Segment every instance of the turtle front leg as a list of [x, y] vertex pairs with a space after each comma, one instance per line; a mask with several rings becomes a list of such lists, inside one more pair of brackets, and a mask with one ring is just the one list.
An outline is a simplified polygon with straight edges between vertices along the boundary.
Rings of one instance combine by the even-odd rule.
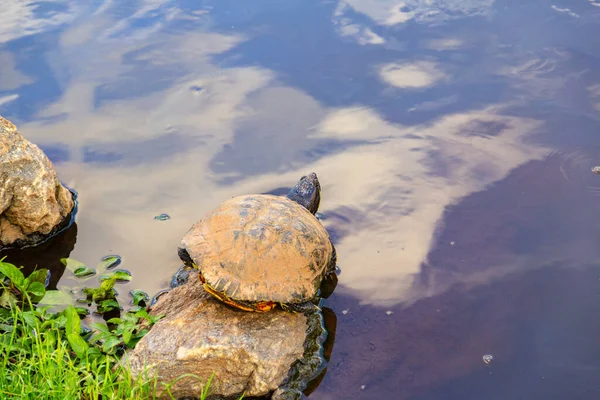
[[188, 282], [189, 274], [190, 272], [193, 268], [184, 264], [184, 265], [180, 267], [178, 271], [176, 272], [172, 278], [170, 285], [171, 289], [182, 285]]
[[337, 253], [335, 248], [332, 242], [332, 247], [333, 249], [331, 259], [325, 273], [325, 278], [328, 279], [332, 278], [336, 273], [337, 257]]

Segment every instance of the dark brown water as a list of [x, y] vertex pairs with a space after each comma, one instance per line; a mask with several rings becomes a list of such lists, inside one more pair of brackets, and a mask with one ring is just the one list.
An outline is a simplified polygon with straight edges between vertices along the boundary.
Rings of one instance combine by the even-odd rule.
[[[165, 288], [179, 265], [175, 246], [191, 224], [228, 197], [253, 192], [281, 192], [310, 170], [318, 172], [323, 188], [323, 220], [335, 241], [342, 271], [336, 291], [325, 303], [335, 314], [336, 336], [327, 374], [309, 398], [327, 399], [599, 399], [600, 395], [600, 178], [590, 170], [600, 163], [600, 4], [597, 0], [545, 1], [475, 0], [221, 1], [3, 1], [0, 20], [0, 114], [16, 123], [23, 134], [45, 150], [65, 183], [79, 192], [80, 208], [76, 224], [45, 252], [47, 266], [67, 255], [94, 266], [106, 254], [120, 254], [135, 279], [119, 292], [136, 287], [152, 293]], [[70, 285], [70, 271], [65, 271], [55, 285]], [[167, 222], [152, 219], [161, 212], [172, 216]], [[492, 363], [484, 363], [483, 355], [493, 355]]]

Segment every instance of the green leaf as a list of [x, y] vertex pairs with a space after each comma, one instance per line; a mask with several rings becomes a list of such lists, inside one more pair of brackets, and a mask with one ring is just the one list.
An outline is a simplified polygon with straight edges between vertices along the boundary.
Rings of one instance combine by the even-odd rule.
[[127, 311], [130, 313], [134, 313], [134, 314], [139, 311], [142, 310], [146, 309], [140, 306], [133, 306]]
[[142, 301], [144, 304], [148, 304], [150, 299], [148, 294], [140, 290], [133, 290], [129, 292], [133, 298], [133, 304], [137, 306], [138, 304], [139, 306]]
[[122, 342], [120, 338], [115, 336], [110, 336], [112, 337], [107, 338], [103, 344], [102, 347], [103, 351], [110, 354], [111, 350], [112, 350], [117, 346], [121, 344]]
[[28, 279], [32, 282], [36, 282], [40, 283], [45, 286], [46, 280], [48, 276], [48, 270], [46, 269], [38, 269], [31, 273], [28, 277]]
[[121, 308], [120, 307], [119, 303], [115, 300], [111, 299], [107, 299], [107, 300], [102, 301], [101, 305], [106, 309], [119, 308]]
[[164, 317], [164, 315], [152, 316], [154, 315], [149, 315], [149, 322], [153, 325], [157, 322]]
[[110, 331], [107, 325], [103, 323], [94, 323], [90, 324], [91, 327], [96, 329], [100, 332], [105, 333], [110, 333]]
[[138, 339], [140, 339], [148, 333], [149, 333], [150, 330], [148, 329], [143, 329], [135, 334], [135, 337]]
[[84, 307], [75, 307], [75, 309], [79, 315], [84, 317], [90, 314], [90, 310]]
[[75, 303], [75, 299], [68, 293], [63, 291], [55, 290], [46, 290], [44, 296], [40, 301], [39, 304], [54, 305], [71, 305]]
[[39, 282], [35, 281], [28, 285], [27, 292], [35, 298], [34, 300], [38, 300], [43, 298], [46, 292], [46, 290], [43, 284]]
[[88, 344], [79, 334], [67, 333], [67, 339], [72, 349], [79, 358], [84, 358], [89, 346]]
[[102, 357], [102, 353], [101, 352], [98, 348], [94, 347], [89, 347], [87, 350], [87, 356], [90, 361], [92, 361]]
[[126, 344], [128, 344], [131, 339], [133, 331], [136, 328], [129, 328], [125, 330], [124, 331], [122, 336], [123, 338], [123, 342]]
[[4, 290], [2, 294], [0, 296], [0, 307], [11, 308], [15, 305], [17, 300], [15, 296], [8, 290]]
[[148, 312], [144, 309], [137, 311], [135, 314], [136, 317], [147, 319], [149, 317]]
[[96, 271], [86, 266], [83, 266], [78, 268], [73, 271], [76, 277], [87, 277], [92, 276], [96, 274]]
[[103, 271], [112, 269], [113, 268], [117, 266], [121, 263], [121, 257], [118, 255], [110, 255], [102, 258], [102, 262], [98, 265], [98, 269]]
[[81, 331], [81, 321], [79, 315], [76, 310], [73, 306], [68, 306], [64, 311], [66, 318], [66, 323], [65, 328], [67, 334], [79, 335]]
[[116, 278], [112, 277], [108, 279], [103, 281], [100, 285], [100, 287], [99, 289], [103, 291], [108, 291], [113, 288], [116, 282]]
[[112, 299], [107, 299], [109, 300], [103, 300], [101, 304], [98, 307], [98, 312], [103, 313], [111, 310], [118, 309], [116, 310], [121, 309], [121, 307], [117, 301]]
[[130, 325], [136, 325], [139, 320], [139, 319], [135, 314], [129, 313], [124, 314], [126, 315], [122, 315], [122, 318], [125, 324]]
[[119, 281], [131, 281], [132, 277], [130, 272], [125, 270], [115, 270], [114, 273], [115, 278]]
[[34, 312], [30, 311], [26, 311], [21, 314], [21, 315], [27, 326], [31, 328], [35, 328], [36, 326], [36, 321], [37, 319]]
[[23, 291], [22, 287], [25, 279], [23, 273], [16, 267], [12, 264], [4, 262], [0, 262], [0, 272], [8, 278], [12, 283], [16, 287], [20, 290]]
[[56, 314], [55, 323], [57, 328], [60, 329], [64, 329], [66, 326], [67, 319], [63, 313], [58, 313], [60, 314]]
[[55, 348], [57, 341], [56, 335], [54, 330], [46, 330], [43, 334], [43, 335], [45, 342], [48, 346], [48, 348]]
[[131, 273], [125, 270], [115, 270], [112, 274], [108, 274], [100, 276], [100, 280], [104, 281], [110, 279], [114, 279], [117, 281], [129, 281], [133, 278], [131, 278]]
[[133, 337], [127, 344], [128, 347], [132, 349], [134, 348], [141, 339], [142, 338]]
[[67, 269], [74, 273], [77, 269], [82, 267], [86, 267], [85, 264], [77, 260], [70, 258], [61, 258], [60, 261], [65, 265]]
[[107, 299], [115, 299], [115, 293], [113, 287], [116, 282], [116, 278], [111, 278], [102, 282], [99, 288], [93, 289], [85, 288], [84, 291], [89, 297], [91, 292], [91, 299], [98, 304]]
[[125, 331], [125, 326], [124, 324], [120, 324], [111, 332], [116, 336], [122, 336], [124, 329]]
[[11, 310], [4, 308], [0, 308], [0, 321], [3, 321], [9, 319], [11, 316]]
[[120, 318], [114, 317], [116, 318], [112, 318], [105, 322], [108, 322], [106, 323], [117, 324], [122, 324], [123, 322]]

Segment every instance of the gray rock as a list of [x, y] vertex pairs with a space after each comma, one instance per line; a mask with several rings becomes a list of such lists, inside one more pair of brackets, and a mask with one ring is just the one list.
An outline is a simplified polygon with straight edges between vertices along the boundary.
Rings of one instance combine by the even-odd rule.
[[[170, 388], [174, 398], [197, 396], [210, 376], [215, 373], [210, 388], [214, 396], [238, 398], [244, 392], [246, 397], [267, 395], [282, 385], [288, 386], [299, 396], [304, 380], [320, 372], [323, 362], [315, 348], [320, 348], [326, 335], [319, 320], [320, 314], [306, 316], [300, 313], [294, 314], [277, 309], [266, 313], [245, 312], [231, 308], [206, 293], [199, 282], [197, 272], [189, 272], [189, 281], [161, 297], [151, 311], [152, 315], [165, 315], [123, 360], [130, 363], [134, 377], [139, 375], [146, 365], [157, 373], [160, 382], [169, 383], [184, 374], [196, 374], [200, 379], [183, 378]], [[312, 347], [307, 361], [307, 335], [311, 336]], [[294, 382], [290, 375], [301, 378], [302, 382]], [[311, 318], [311, 325], [306, 324]]]
[[39, 148], [25, 139], [17, 130], [15, 125], [0, 116], [0, 249], [14, 246], [19, 247], [38, 244], [70, 223], [71, 215], [75, 204], [72, 193], [61, 184], [51, 162]]

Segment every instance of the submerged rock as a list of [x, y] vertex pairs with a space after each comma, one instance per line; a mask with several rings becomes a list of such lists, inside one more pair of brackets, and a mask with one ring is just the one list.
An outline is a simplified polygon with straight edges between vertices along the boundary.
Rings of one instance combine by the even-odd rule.
[[280, 398], [299, 398], [306, 382], [321, 372], [324, 362], [321, 354], [322, 345], [326, 335], [322, 322], [322, 315], [316, 312], [310, 315], [291, 313], [278, 309], [265, 313], [246, 312], [229, 307], [204, 291], [195, 271], [191, 271], [188, 282], [163, 295], [152, 309], [151, 315], [165, 315], [123, 360], [130, 363], [134, 377], [143, 372], [145, 365], [157, 373], [160, 382], [168, 383], [185, 374], [195, 374], [199, 378], [184, 377], [171, 387], [171, 393], [175, 398], [198, 396], [203, 386], [212, 374], [211, 392], [215, 397], [235, 398], [244, 392], [246, 398], [266, 395], [283, 386], [286, 394]]
[[38, 146], [27, 141], [17, 130], [15, 125], [0, 116], [0, 249], [7, 247], [21, 247], [40, 243], [70, 224], [71, 220], [71, 214], [75, 206], [75, 200], [73, 194], [61, 184], [51, 162]]

